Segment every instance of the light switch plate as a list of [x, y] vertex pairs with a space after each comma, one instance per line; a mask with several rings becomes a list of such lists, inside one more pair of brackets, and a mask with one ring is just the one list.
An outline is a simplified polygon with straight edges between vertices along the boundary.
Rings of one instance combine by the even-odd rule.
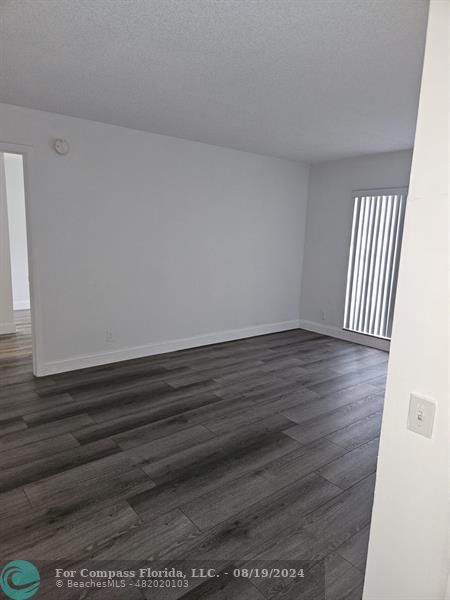
[[432, 436], [434, 421], [436, 406], [434, 402], [419, 395], [411, 393], [410, 397], [410, 401], [408, 417], [408, 429], [426, 437], [431, 438]]

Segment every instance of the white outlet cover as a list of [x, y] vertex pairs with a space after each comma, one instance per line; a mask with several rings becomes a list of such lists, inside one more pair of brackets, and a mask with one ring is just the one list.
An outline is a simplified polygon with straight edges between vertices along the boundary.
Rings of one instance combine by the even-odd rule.
[[408, 416], [408, 429], [431, 439], [433, 430], [436, 407], [435, 402], [420, 395], [411, 393], [410, 398], [410, 402]]

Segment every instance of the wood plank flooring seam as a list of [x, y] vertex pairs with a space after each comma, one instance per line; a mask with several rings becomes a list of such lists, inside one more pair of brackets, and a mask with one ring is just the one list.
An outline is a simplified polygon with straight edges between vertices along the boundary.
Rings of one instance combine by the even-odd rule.
[[[0, 466], [2, 462], [2, 458], [6, 453], [11, 452], [15, 450], [21, 452], [33, 447], [33, 445], [42, 442], [50, 442], [59, 438], [63, 436], [66, 438], [70, 438], [73, 442], [73, 447], [79, 447], [80, 445], [79, 441], [78, 441], [71, 431], [62, 433], [58, 433], [52, 436], [44, 437], [37, 440], [31, 439], [28, 443], [22, 444], [18, 446], [11, 446], [1, 447], [1, 436], [0, 439]], [[68, 448], [62, 448], [61, 452], [65, 451]], [[53, 452], [57, 454], [59, 451], [55, 449]], [[21, 433], [25, 430], [20, 430]]]
[[200, 534], [202, 531], [198, 526], [189, 516], [183, 509], [182, 505], [181, 505], [177, 507], [177, 508], [190, 522], [197, 530]]

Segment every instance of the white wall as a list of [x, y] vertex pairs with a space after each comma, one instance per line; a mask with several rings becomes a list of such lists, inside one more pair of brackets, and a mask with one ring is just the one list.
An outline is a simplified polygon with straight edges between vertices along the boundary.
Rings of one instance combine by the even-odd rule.
[[[0, 104], [0, 140], [34, 146], [26, 158], [29, 233], [33, 240], [30, 274], [32, 281], [38, 372], [42, 374], [197, 344], [297, 326], [308, 180], [308, 167], [299, 163]], [[65, 137], [72, 147], [68, 156], [59, 156], [51, 148], [53, 138]]]
[[28, 265], [25, 206], [22, 155], [4, 153], [4, 158], [8, 212], [11, 267], [13, 298], [13, 304], [14, 310], [29, 309], [30, 305], [28, 274]]
[[[449, 345], [449, 177], [450, 161], [448, 140], [449, 124], [449, 37], [450, 5], [447, 1], [431, 0], [424, 67], [405, 227], [385, 403], [364, 596], [364, 600], [443, 600], [449, 568], [449, 371], [450, 366]], [[434, 399], [437, 405], [434, 433], [432, 439], [422, 437], [406, 429], [409, 396], [412, 391]]]
[[0, 335], [14, 333], [16, 328], [14, 322], [12, 295], [11, 269], [9, 241], [8, 218], [5, 176], [5, 172], [3, 154], [0, 153]]
[[310, 182], [305, 244], [300, 314], [302, 325], [306, 328], [370, 343], [382, 348], [387, 348], [386, 342], [358, 334], [349, 334], [342, 331], [348, 262], [353, 210], [352, 190], [403, 187], [408, 185], [412, 152], [406, 151], [378, 154], [334, 161], [312, 165], [310, 169]]

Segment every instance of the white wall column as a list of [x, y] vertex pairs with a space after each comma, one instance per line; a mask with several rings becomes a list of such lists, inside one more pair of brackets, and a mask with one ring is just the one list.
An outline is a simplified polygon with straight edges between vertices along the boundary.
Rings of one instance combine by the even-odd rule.
[[[431, 0], [417, 125], [403, 243], [380, 448], [364, 595], [364, 600], [442, 600], [445, 596], [449, 566], [449, 365], [449, 168], [449, 80], [450, 68], [449, 37], [450, 3], [446, 0]], [[407, 418], [411, 392], [433, 399], [437, 407], [432, 438], [424, 437], [407, 429]]]

